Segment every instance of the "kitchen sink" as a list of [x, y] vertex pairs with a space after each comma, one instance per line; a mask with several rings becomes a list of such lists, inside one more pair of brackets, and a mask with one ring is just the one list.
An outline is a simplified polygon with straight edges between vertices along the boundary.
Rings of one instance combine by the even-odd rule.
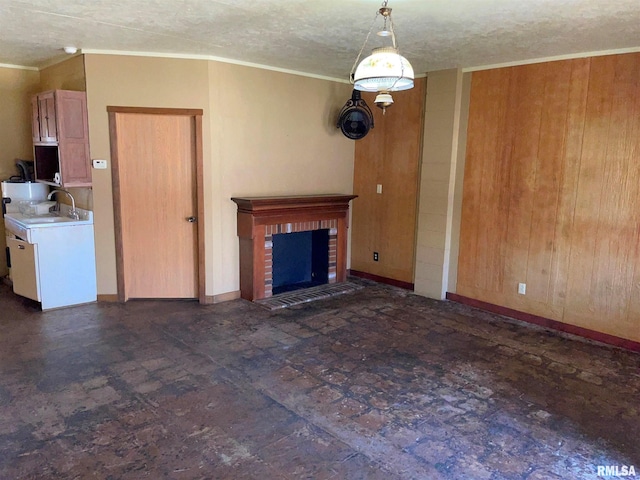
[[52, 216], [40, 216], [38, 217], [23, 218], [21, 221], [24, 223], [32, 225], [34, 224], [49, 223], [70, 222], [79, 221], [68, 217]]
[[59, 213], [31, 216], [13, 212], [5, 214], [4, 221], [8, 251], [8, 257], [10, 261], [14, 293], [39, 302], [43, 310], [97, 301], [93, 220], [93, 212], [77, 208], [78, 219], [69, 217], [71, 209], [64, 203]]
[[31, 228], [66, 226], [90, 224], [93, 224], [92, 215], [85, 210], [79, 209], [79, 218], [75, 219], [68, 216], [64, 210], [61, 215], [56, 215], [48, 214], [37, 216], [29, 216], [19, 213], [7, 213], [5, 216], [5, 225], [7, 221], [16, 223], [26, 229]]

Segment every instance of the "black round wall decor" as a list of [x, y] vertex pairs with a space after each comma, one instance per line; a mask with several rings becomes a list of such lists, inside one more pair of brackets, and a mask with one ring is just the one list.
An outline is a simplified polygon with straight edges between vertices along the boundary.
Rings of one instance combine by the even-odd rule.
[[357, 140], [366, 136], [370, 129], [374, 127], [373, 115], [367, 104], [361, 97], [360, 92], [354, 89], [350, 100], [348, 100], [340, 112], [338, 119], [337, 126], [347, 138]]

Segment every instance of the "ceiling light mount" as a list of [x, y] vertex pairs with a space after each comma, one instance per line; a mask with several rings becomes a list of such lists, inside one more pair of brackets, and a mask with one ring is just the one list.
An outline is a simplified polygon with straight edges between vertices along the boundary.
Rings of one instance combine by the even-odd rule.
[[388, 7], [381, 7], [379, 10], [379, 14], [383, 16], [384, 20], [383, 29], [377, 33], [378, 36], [385, 37], [391, 36], [394, 35], [392, 31], [388, 29], [387, 24], [387, 19], [390, 17], [392, 9]]
[[[414, 71], [408, 60], [400, 55], [396, 39], [393, 20], [391, 15], [392, 9], [387, 6], [388, 0], [384, 0], [381, 7], [377, 12], [351, 71], [350, 80], [356, 90], [374, 92], [378, 93], [375, 103], [385, 113], [387, 107], [394, 103], [390, 92], [406, 90], [414, 87]], [[384, 19], [383, 29], [377, 34], [382, 37], [391, 37], [392, 46], [373, 49], [372, 54], [359, 62], [379, 15]]]

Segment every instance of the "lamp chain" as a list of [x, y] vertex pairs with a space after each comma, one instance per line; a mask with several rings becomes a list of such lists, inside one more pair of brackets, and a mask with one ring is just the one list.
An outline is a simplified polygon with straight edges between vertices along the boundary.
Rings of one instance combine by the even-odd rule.
[[[390, 27], [392, 42], [393, 46], [399, 54], [399, 51], [397, 47], [395, 32], [393, 20], [390, 14], [389, 19]], [[396, 85], [401, 78], [404, 77], [404, 64], [401, 60], [400, 62], [401, 72], [400, 76], [396, 79], [394, 83], [390, 88], [391, 91]]]
[[[371, 24], [368, 32], [364, 42], [352, 67], [350, 75], [350, 79], [351, 83], [354, 83], [354, 74], [365, 47], [367, 44], [378, 16], [380, 14], [378, 10]], [[386, 6], [388, 0], [383, 1], [383, 6]]]
[[389, 17], [389, 22], [391, 34], [392, 44], [393, 48], [397, 49], [397, 46], [395, 32], [393, 20], [390, 14]]

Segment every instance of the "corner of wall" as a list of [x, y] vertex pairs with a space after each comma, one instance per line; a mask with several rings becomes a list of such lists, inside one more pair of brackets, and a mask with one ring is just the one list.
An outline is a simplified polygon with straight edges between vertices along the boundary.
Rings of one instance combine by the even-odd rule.
[[444, 296], [447, 292], [456, 293], [460, 233], [464, 176], [466, 151], [468, 119], [470, 99], [471, 73], [462, 73], [458, 84], [459, 90], [456, 102], [457, 120], [457, 140], [455, 164], [452, 164], [450, 187], [450, 206], [451, 210], [450, 221], [450, 234], [448, 238], [448, 275], [445, 279], [446, 282]]
[[438, 299], [444, 299], [451, 282], [455, 283], [460, 217], [461, 190], [464, 161], [464, 147], [466, 140], [466, 112], [464, 108], [465, 102], [463, 96], [465, 76], [459, 68], [428, 73], [424, 129], [417, 239], [414, 289], [418, 294]]

